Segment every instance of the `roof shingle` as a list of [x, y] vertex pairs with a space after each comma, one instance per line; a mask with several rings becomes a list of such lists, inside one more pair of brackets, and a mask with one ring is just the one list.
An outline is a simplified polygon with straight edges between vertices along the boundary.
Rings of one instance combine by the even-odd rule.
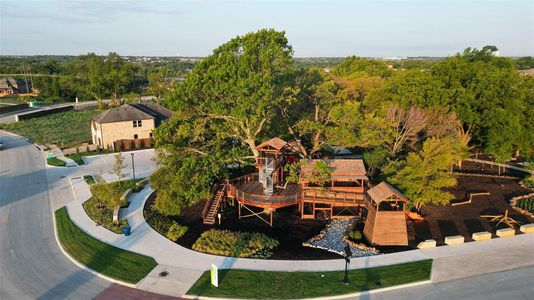
[[317, 162], [322, 161], [326, 162], [333, 170], [331, 174], [331, 178], [335, 180], [339, 180], [362, 179], [367, 180], [366, 174], [366, 170], [362, 159], [310, 159], [308, 160], [304, 160], [304, 164], [301, 168], [301, 172], [304, 174], [310, 174], [313, 170], [314, 167]]

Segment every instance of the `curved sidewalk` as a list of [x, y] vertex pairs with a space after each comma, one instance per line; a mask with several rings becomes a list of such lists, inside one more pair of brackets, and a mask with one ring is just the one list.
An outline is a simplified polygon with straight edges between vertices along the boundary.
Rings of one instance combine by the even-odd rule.
[[[183, 295], [202, 273], [210, 268], [212, 263], [224, 268], [277, 271], [318, 271], [339, 270], [344, 267], [344, 259], [312, 261], [306, 260], [295, 261], [283, 260], [269, 260], [223, 257], [199, 253], [183, 247], [167, 239], [152, 229], [146, 222], [143, 215], [143, 206], [153, 190], [149, 185], [138, 193], [133, 193], [126, 217], [131, 227], [131, 235], [127, 237], [113, 233], [97, 225], [85, 214], [82, 205], [91, 195], [87, 185], [83, 179], [73, 178], [71, 183], [77, 199], [66, 206], [75, 224], [89, 234], [107, 243], [123, 249], [154, 257], [159, 265], [144, 279], [138, 284], [138, 288], [176, 296]], [[526, 266], [534, 265], [531, 255], [534, 251], [534, 235], [521, 234], [513, 238], [499, 238], [481, 242], [472, 242], [456, 246], [446, 246], [430, 249], [408, 251], [376, 256], [351, 259], [350, 269], [366, 268], [433, 258], [434, 262], [432, 281], [445, 281], [464, 277]], [[165, 277], [158, 276], [161, 271], [166, 271], [170, 274]]]

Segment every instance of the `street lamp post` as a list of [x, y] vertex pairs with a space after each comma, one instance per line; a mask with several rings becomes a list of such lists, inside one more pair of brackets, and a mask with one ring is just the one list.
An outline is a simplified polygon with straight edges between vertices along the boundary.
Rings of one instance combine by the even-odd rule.
[[346, 261], [345, 268], [345, 272], [343, 282], [343, 284], [347, 285], [349, 284], [348, 275], [348, 266], [350, 263], [350, 258], [352, 254], [351, 250], [349, 245], [347, 244], [344, 249], [345, 251], [345, 263]]
[[137, 179], [135, 177], [135, 170], [134, 157], [134, 153], [131, 153], [132, 166], [133, 176], [133, 180]]

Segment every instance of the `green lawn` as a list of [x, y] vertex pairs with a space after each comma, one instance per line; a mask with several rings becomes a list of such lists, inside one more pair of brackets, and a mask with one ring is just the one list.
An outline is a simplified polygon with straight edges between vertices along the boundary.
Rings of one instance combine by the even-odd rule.
[[96, 183], [95, 182], [95, 180], [93, 176], [89, 175], [84, 175], [83, 177], [85, 181], [88, 185]]
[[88, 152], [83, 152], [66, 155], [66, 157], [67, 157], [73, 160], [79, 165], [84, 165], [85, 163], [82, 158], [83, 157], [106, 154], [112, 152], [106, 151], [92, 151]]
[[[190, 289], [186, 294], [195, 296], [239, 298], [280, 299], [289, 299], [340, 295], [427, 280], [430, 278], [432, 260], [425, 260], [416, 262], [367, 269], [353, 270], [349, 271], [349, 284], [345, 286], [342, 282], [344, 275], [344, 271], [318, 272], [274, 272], [239, 270], [225, 270], [219, 271], [219, 287], [215, 287], [210, 284], [210, 272], [205, 272]], [[343, 262], [340, 262], [340, 267], [343, 267]]]
[[52, 158], [47, 158], [47, 164], [53, 166], [57, 166], [61, 167], [66, 166], [66, 163], [62, 160], [59, 159], [55, 157], [50, 157]]
[[110, 277], [130, 283], [136, 283], [147, 275], [157, 264], [153, 258], [120, 249], [102, 242], [88, 235], [78, 228], [69, 218], [66, 208], [64, 207], [55, 211], [55, 215], [59, 239], [64, 249], [76, 260], [93, 270]]
[[95, 109], [87, 109], [79, 111], [70, 111], [58, 113], [46, 116], [17, 122], [8, 124], [0, 124], [0, 129], [15, 133], [25, 137], [38, 144], [53, 143], [58, 144], [58, 146], [66, 148], [78, 145], [82, 143], [91, 141], [91, 136], [90, 119], [100, 112]]

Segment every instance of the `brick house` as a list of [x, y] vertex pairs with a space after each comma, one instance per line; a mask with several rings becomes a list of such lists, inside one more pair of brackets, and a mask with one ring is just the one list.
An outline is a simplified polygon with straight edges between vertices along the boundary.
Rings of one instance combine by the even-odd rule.
[[171, 117], [173, 112], [155, 103], [137, 103], [133, 104], [125, 104], [119, 107], [107, 110], [92, 118], [91, 123], [92, 140], [94, 144], [101, 149], [106, 149], [115, 150], [115, 142], [120, 141], [129, 140], [133, 142], [137, 140], [145, 140], [153, 138], [153, 130], [159, 126], [164, 121]]

